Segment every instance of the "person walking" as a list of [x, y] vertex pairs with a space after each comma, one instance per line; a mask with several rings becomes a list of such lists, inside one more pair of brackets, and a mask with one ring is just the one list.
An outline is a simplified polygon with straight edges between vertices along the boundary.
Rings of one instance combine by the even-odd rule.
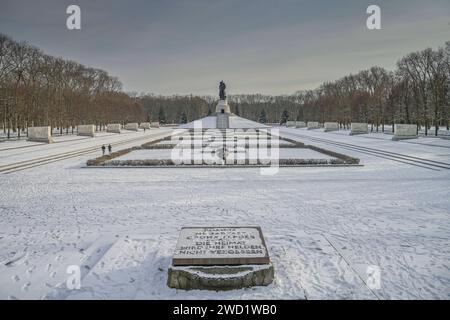
[[106, 149], [105, 145], [102, 145], [101, 150], [102, 148], [102, 154], [105, 155], [105, 151]]
[[110, 143], [108, 146], [109, 155], [110, 153], [111, 155], [112, 149], [112, 147]]

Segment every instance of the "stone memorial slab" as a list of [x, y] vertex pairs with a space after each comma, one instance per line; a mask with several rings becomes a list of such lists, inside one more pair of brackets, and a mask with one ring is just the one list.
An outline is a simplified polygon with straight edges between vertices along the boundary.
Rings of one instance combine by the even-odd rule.
[[394, 135], [391, 139], [395, 141], [398, 140], [409, 139], [413, 139], [418, 137], [417, 132], [417, 125], [413, 124], [394, 124]]
[[49, 126], [46, 126], [42, 127], [29, 127], [28, 130], [28, 141], [39, 142], [52, 143], [53, 141], [51, 134], [51, 127]]
[[120, 124], [107, 124], [107, 132], [112, 133], [121, 133], [121, 131], [122, 125]]
[[270, 262], [267, 249], [265, 243], [260, 227], [184, 227], [181, 230], [173, 259], [173, 266], [192, 265], [232, 265], [255, 264], [266, 264]]
[[94, 137], [95, 135], [95, 126], [93, 125], [78, 125], [77, 128], [77, 135], [80, 136], [87, 136]]
[[242, 227], [182, 227], [171, 265], [168, 270], [168, 276], [167, 285], [171, 288], [187, 290], [213, 290], [217, 291], [237, 289], [246, 287], [270, 285], [274, 278], [274, 268], [269, 258], [267, 248], [260, 227], [250, 226]]
[[286, 121], [286, 127], [296, 127], [296, 121]]
[[307, 129], [309, 130], [318, 129], [319, 127], [319, 122], [314, 122], [308, 121], [307, 124]]
[[124, 128], [126, 129], [124, 130], [137, 131], [138, 131], [139, 126], [138, 123], [127, 123]]
[[366, 134], [369, 132], [368, 129], [368, 124], [366, 123], [353, 123], [352, 121], [351, 126], [351, 130], [350, 135], [362, 134]]
[[336, 122], [325, 122], [324, 125], [325, 132], [338, 131], [339, 129], [339, 124]]
[[145, 129], [150, 129], [150, 122], [144, 122], [140, 124], [140, 128]]

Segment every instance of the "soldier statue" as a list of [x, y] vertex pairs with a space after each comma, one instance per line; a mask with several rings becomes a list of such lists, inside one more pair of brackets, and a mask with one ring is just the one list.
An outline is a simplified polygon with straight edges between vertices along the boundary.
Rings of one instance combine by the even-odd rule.
[[223, 80], [222, 80], [219, 85], [219, 96], [220, 100], [226, 100], [226, 96], [225, 92], [226, 86]]

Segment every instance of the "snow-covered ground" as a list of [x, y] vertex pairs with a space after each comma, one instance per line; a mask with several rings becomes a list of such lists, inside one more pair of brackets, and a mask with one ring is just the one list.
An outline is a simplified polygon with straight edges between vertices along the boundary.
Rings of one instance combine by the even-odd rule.
[[[391, 136], [379, 133], [359, 136], [348, 136], [348, 132], [324, 133], [320, 130], [289, 129], [282, 128], [281, 135], [359, 158], [364, 167], [326, 168], [282, 168], [273, 176], [261, 175], [258, 168], [201, 169], [195, 168], [83, 168], [86, 160], [100, 154], [99, 149], [90, 153], [9, 174], [0, 174], [0, 298], [46, 298], [69, 299], [85, 298], [202, 299], [208, 298], [253, 299], [320, 299], [324, 298], [413, 299], [450, 299], [450, 169], [432, 170], [321, 142], [316, 139], [324, 139], [384, 150], [450, 164], [450, 141], [432, 138], [396, 142], [389, 140]], [[275, 280], [270, 286], [224, 292], [174, 290], [166, 287], [167, 271], [181, 226], [261, 225], [275, 269]], [[130, 138], [136, 140], [124, 143], [113, 150], [143, 143], [142, 132], [85, 139], [16, 149], [11, 148], [30, 144], [21, 141], [0, 143], [0, 165], [111, 143]], [[66, 289], [67, 268], [78, 264], [81, 268], [81, 290]], [[368, 285], [367, 266], [379, 266], [381, 273], [379, 290]], [[145, 133], [149, 139], [168, 132], [166, 128]]]

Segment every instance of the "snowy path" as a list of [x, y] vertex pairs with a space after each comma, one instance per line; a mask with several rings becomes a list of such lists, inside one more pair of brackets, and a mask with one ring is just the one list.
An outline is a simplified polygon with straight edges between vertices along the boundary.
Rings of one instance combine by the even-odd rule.
[[[225, 298], [236, 299], [282, 298], [289, 299], [355, 298], [374, 299], [450, 298], [450, 170], [433, 171], [333, 146], [297, 139], [360, 158], [364, 166], [343, 168], [282, 168], [275, 176], [262, 176], [256, 168], [241, 169], [81, 169], [90, 154], [7, 175], [0, 175], [0, 298], [94, 298], [183, 299]], [[268, 287], [222, 292], [195, 291], [187, 292], [166, 288], [167, 270], [181, 225], [261, 225], [276, 272], [275, 282]], [[337, 134], [300, 130], [302, 134], [433, 159], [450, 163], [450, 155], [446, 148]], [[82, 290], [69, 291], [65, 287], [66, 269], [71, 263], [82, 266]], [[375, 290], [368, 289], [366, 269], [371, 264], [381, 268], [381, 289]], [[292, 138], [297, 129], [282, 129], [282, 134]], [[1, 161], [9, 161], [8, 151], [0, 152]], [[10, 155], [23, 160], [40, 152], [30, 155]], [[450, 140], [441, 140], [440, 144], [450, 147]], [[62, 150], [73, 150], [69, 145]]]
[[48, 144], [41, 144], [31, 143], [25, 146], [21, 145], [17, 146], [9, 146], [6, 148], [0, 149], [0, 166], [4, 166], [23, 161], [27, 161], [63, 154], [61, 153], [80, 151], [89, 148], [97, 148], [96, 153], [101, 153], [100, 147], [103, 145], [113, 144], [122, 141], [129, 141], [134, 144], [134, 140], [140, 139], [140, 143], [136, 143], [136, 145], [142, 144], [146, 137], [150, 139], [156, 135], [163, 133], [169, 133], [171, 129], [160, 129], [156, 130], [149, 130], [145, 133], [142, 131], [137, 132], [125, 131], [121, 134], [101, 133], [94, 138], [84, 137], [79, 137], [71, 136], [68, 140], [68, 137], [61, 138], [62, 140], [55, 139], [56, 143]]
[[[421, 137], [417, 139], [395, 141], [391, 141], [392, 135], [379, 133], [364, 134], [353, 136], [349, 136], [349, 131], [344, 131], [324, 133], [322, 129], [314, 130], [283, 128], [280, 131], [287, 136], [293, 138], [297, 137], [299, 139], [305, 141], [305, 136], [312, 138], [333, 140], [333, 142], [350, 144], [358, 146], [381, 149], [387, 152], [398, 153], [400, 149], [403, 154], [439, 161], [444, 161], [450, 165], [450, 140], [446, 140], [439, 138], [425, 138]], [[314, 140], [315, 145], [318, 140]]]

